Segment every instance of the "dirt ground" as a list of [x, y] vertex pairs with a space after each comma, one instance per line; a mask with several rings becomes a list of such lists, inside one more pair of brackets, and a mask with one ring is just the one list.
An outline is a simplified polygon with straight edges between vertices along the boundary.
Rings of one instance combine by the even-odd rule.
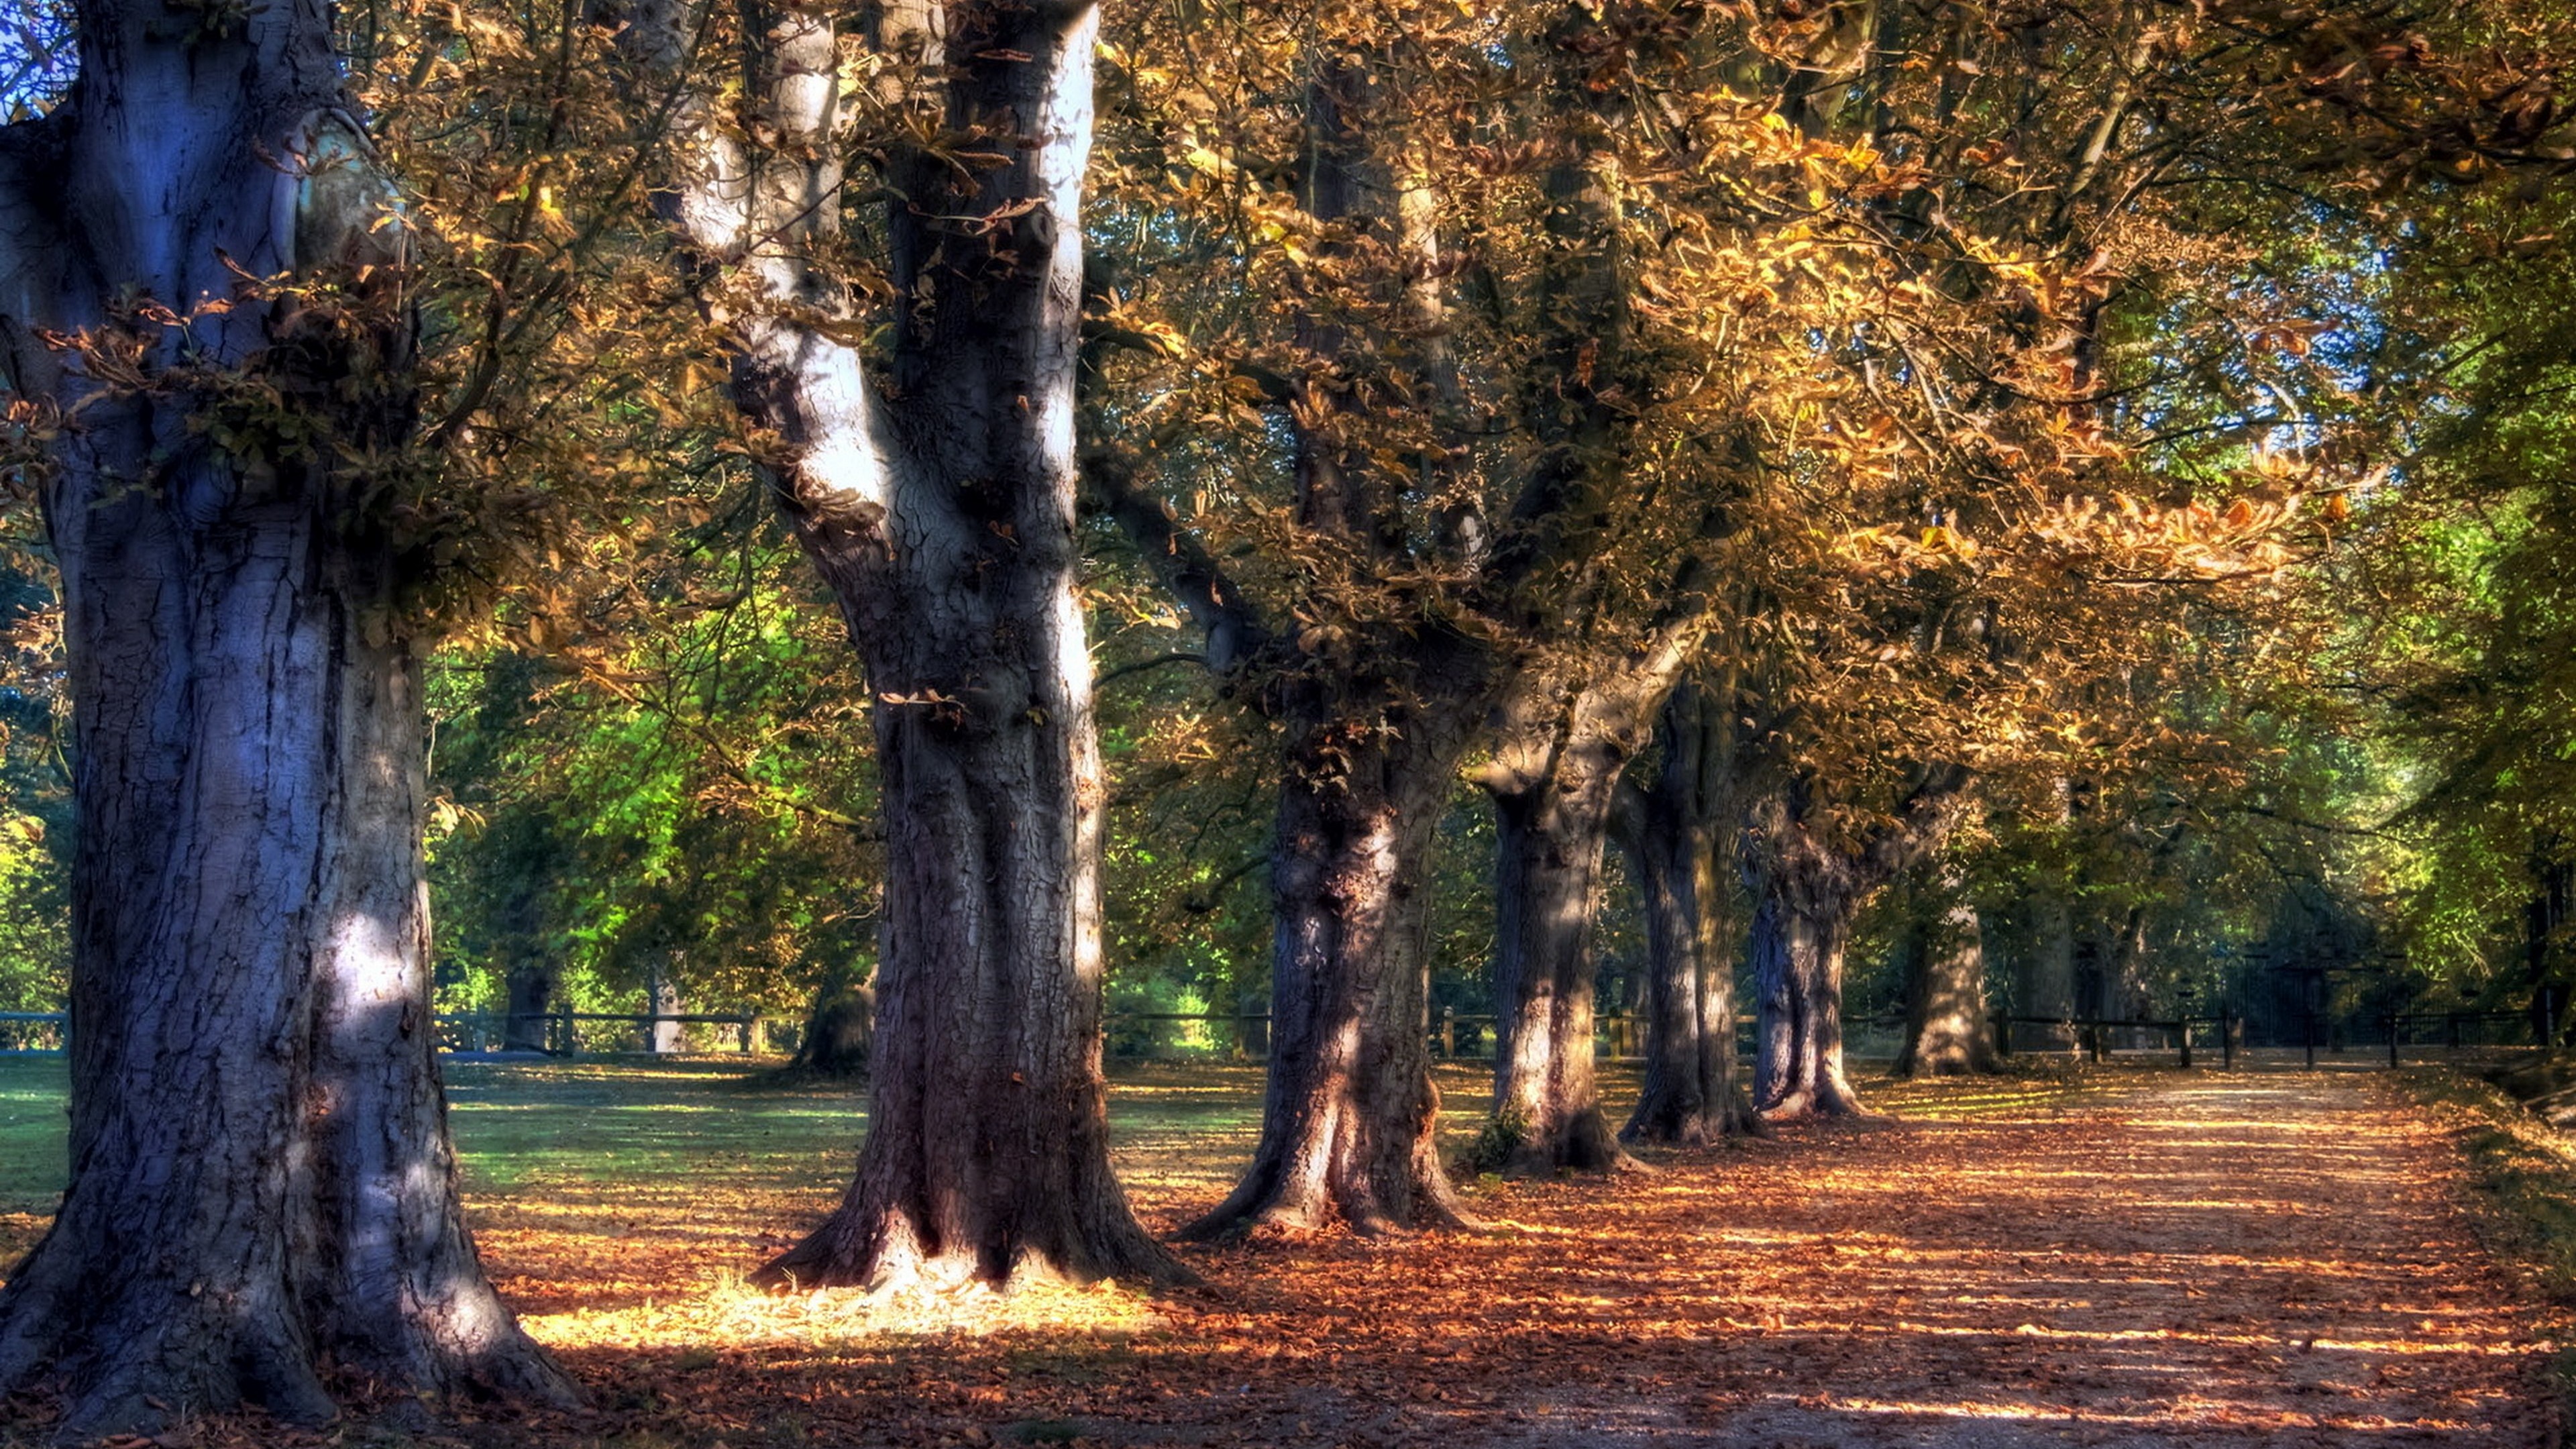
[[[739, 1302], [646, 1321], [610, 1302], [531, 1319], [616, 1408], [588, 1433], [670, 1444], [1081, 1442], [1184, 1445], [1737, 1446], [2556, 1445], [2536, 1311], [2478, 1247], [2453, 1147], [2383, 1084], [2351, 1075], [2113, 1074], [2056, 1096], [2012, 1087], [1944, 1089], [1944, 1120], [1824, 1128], [1614, 1181], [1487, 1185], [1476, 1200], [1498, 1231], [1377, 1243], [1268, 1243], [1191, 1254], [1212, 1285], [1150, 1300], [1115, 1290], [1026, 1302], [1014, 1327], [972, 1331], [816, 1298], [801, 1308]], [[1195, 1183], [1139, 1191], [1148, 1221], [1173, 1226], [1213, 1195]]]

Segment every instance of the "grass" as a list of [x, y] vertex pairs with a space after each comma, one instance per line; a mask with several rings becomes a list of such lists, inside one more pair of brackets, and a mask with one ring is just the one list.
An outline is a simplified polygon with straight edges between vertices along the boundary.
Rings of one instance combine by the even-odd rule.
[[[772, 1083], [733, 1058], [672, 1061], [448, 1062], [445, 1067], [454, 1136], [469, 1203], [495, 1206], [503, 1221], [478, 1230], [496, 1232], [532, 1204], [547, 1203], [557, 1229], [619, 1237], [635, 1232], [644, 1216], [708, 1193], [779, 1195], [824, 1212], [845, 1183], [865, 1121], [864, 1093], [841, 1086]], [[1130, 1063], [1113, 1070], [1112, 1125], [1119, 1170], [1132, 1187], [1218, 1196], [1248, 1158], [1260, 1124], [1261, 1070], [1257, 1065]], [[33, 1243], [65, 1182], [65, 1067], [59, 1055], [0, 1055], [0, 1264]], [[1462, 1063], [1439, 1068], [1446, 1130], [1464, 1140], [1479, 1127], [1490, 1084], [1485, 1067]], [[1634, 1085], [1615, 1078], [1604, 1085], [1615, 1102]], [[780, 1245], [766, 1238], [746, 1251]]]
[[[445, 1066], [454, 1135], [469, 1203], [491, 1211], [477, 1229], [488, 1237], [537, 1227], [529, 1215], [545, 1204], [548, 1228], [616, 1242], [707, 1193], [793, 1201], [819, 1216], [844, 1186], [865, 1121], [864, 1094], [849, 1088], [776, 1083], [722, 1057], [671, 1061], [449, 1062]], [[1263, 1072], [1252, 1063], [1114, 1063], [1110, 1112], [1118, 1167], [1130, 1188], [1160, 1197], [1211, 1200], [1225, 1192], [1249, 1156], [1258, 1133]], [[63, 1059], [55, 1054], [0, 1055], [0, 1263], [33, 1244], [65, 1178]], [[2063, 1113], [2094, 1092], [2081, 1075], [2062, 1073], [1943, 1084], [1902, 1083], [1865, 1076], [1859, 1084], [1872, 1106], [1934, 1120], [2007, 1120]], [[1445, 1134], [1453, 1156], [1483, 1127], [1490, 1068], [1463, 1061], [1437, 1067]], [[1605, 1063], [1601, 1093], [1615, 1113], [1634, 1099], [1635, 1068]], [[739, 1264], [785, 1245], [791, 1221], [774, 1233], [726, 1249]]]

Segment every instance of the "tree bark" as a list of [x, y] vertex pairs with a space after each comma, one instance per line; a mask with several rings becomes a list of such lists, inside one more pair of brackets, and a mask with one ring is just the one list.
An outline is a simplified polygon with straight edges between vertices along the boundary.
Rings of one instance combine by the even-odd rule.
[[1925, 770], [1894, 819], [1853, 840], [1838, 836], [1816, 780], [1802, 777], [1783, 780], [1756, 800], [1749, 837], [1756, 901], [1751, 948], [1757, 995], [1755, 1108], [1767, 1122], [1863, 1113], [1845, 1075], [1840, 1012], [1845, 951], [1853, 922], [1872, 893], [1943, 842], [1964, 811], [1971, 775], [1961, 767], [1942, 765]]
[[1927, 909], [1918, 910], [1909, 926], [1906, 1035], [1893, 1071], [1899, 1076], [1916, 1077], [1988, 1073], [1996, 1069], [1986, 1007], [1982, 922], [1974, 904], [1963, 898], [1964, 880], [1956, 871], [1943, 871], [1939, 884], [1940, 897]]
[[1856, 905], [1847, 886], [1823, 872], [1790, 867], [1766, 869], [1759, 886], [1751, 936], [1751, 956], [1757, 996], [1757, 1061], [1753, 1096], [1756, 1109], [1768, 1122], [1864, 1114], [1866, 1110], [1845, 1076], [1840, 1007], [1845, 950]]
[[1718, 872], [1717, 849], [1730, 812], [1733, 760], [1731, 718], [1701, 687], [1683, 686], [1665, 706], [1659, 731], [1663, 756], [1652, 787], [1625, 801], [1632, 819], [1620, 835], [1644, 904], [1649, 957], [1646, 1062], [1641, 1099], [1620, 1134], [1625, 1141], [1701, 1147], [1760, 1129], [1737, 1077], [1734, 986], [1726, 890]]
[[[0, 1289], [0, 1394], [52, 1372], [65, 1390], [64, 1438], [157, 1432], [189, 1416], [253, 1401], [295, 1421], [330, 1417], [325, 1363], [402, 1394], [485, 1390], [569, 1402], [570, 1382], [524, 1337], [483, 1276], [462, 1221], [433, 1050], [422, 845], [423, 725], [412, 647], [401, 615], [408, 560], [333, 445], [361, 454], [400, 448], [412, 428], [408, 326], [391, 300], [400, 228], [378, 227], [389, 194], [340, 95], [326, 9], [310, 0], [250, 9], [216, 27], [174, 25], [162, 7], [95, 0], [80, 9], [81, 74], [67, 103], [44, 120], [0, 129], [0, 362], [13, 389], [63, 410], [42, 500], [62, 579], [82, 835], [74, 864], [70, 1185], [50, 1230]], [[330, 441], [310, 451], [286, 445], [279, 415], [221, 413], [242, 377]], [[345, 299], [328, 307], [243, 281], [291, 272]], [[73, 369], [34, 335], [39, 327], [79, 336]]]
[[[1440, 1160], [1436, 1139], [1439, 1094], [1429, 1075], [1427, 937], [1430, 845], [1469, 736], [1456, 713], [1408, 711], [1383, 696], [1366, 708], [1321, 693], [1296, 705], [1272, 862], [1275, 922], [1270, 1053], [1262, 1130], [1253, 1162], [1228, 1198], [1182, 1233], [1205, 1241], [1269, 1226], [1301, 1232], [1340, 1226], [1367, 1234], [1468, 1225]], [[1426, 679], [1425, 697], [1438, 698], [1458, 685]]]
[[[748, 67], [740, 126], [699, 95], [674, 113], [689, 158], [661, 204], [686, 246], [727, 284], [709, 300], [730, 329], [736, 405], [774, 442], [766, 459], [798, 538], [836, 596], [879, 702], [874, 718], [890, 859], [867, 1138], [845, 1200], [822, 1226], [760, 1273], [761, 1281], [899, 1288], [1052, 1277], [1178, 1280], [1187, 1272], [1143, 1232], [1109, 1168], [1102, 1065], [1098, 861], [1102, 788], [1078, 579], [1074, 429], [1080, 310], [1082, 185], [1091, 141], [1094, 8], [960, 0], [882, 5], [869, 13], [887, 104], [909, 109], [925, 130], [999, 162], [965, 169], [932, 146], [897, 146], [888, 164], [887, 238], [897, 301], [890, 387], [881, 391], [848, 341], [848, 290], [809, 254], [838, 231], [844, 116], [832, 6], [755, 7], [744, 19]], [[688, 64], [692, 6], [642, 6], [631, 50], [666, 75]]]
[[1595, 1069], [1595, 930], [1613, 794], [1622, 760], [1611, 750], [1567, 749], [1546, 773], [1494, 785], [1490, 791], [1497, 823], [1495, 879], [1497, 930], [1493, 968], [1498, 1034], [1494, 1100], [1482, 1166], [1517, 1175], [1607, 1171], [1632, 1163], [1613, 1135], [1600, 1106]]

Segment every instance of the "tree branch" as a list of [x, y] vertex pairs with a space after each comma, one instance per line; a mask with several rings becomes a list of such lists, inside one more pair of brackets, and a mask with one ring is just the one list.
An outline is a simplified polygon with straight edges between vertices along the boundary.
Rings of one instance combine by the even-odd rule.
[[1189, 614], [1206, 639], [1205, 664], [1220, 674], [1234, 670], [1267, 645], [1273, 636], [1250, 603], [1201, 544], [1179, 527], [1164, 504], [1135, 485], [1132, 468], [1125, 454], [1113, 448], [1087, 449], [1082, 460], [1082, 481], [1094, 500], [1135, 544], [1149, 569]]

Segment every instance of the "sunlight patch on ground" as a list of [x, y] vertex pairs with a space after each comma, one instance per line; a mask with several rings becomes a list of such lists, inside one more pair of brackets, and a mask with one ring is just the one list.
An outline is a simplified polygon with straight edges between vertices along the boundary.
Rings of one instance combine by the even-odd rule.
[[692, 1296], [652, 1299], [635, 1305], [522, 1316], [521, 1323], [539, 1341], [556, 1350], [694, 1351], [770, 1347], [826, 1349], [956, 1335], [974, 1337], [1032, 1331], [1057, 1336], [1124, 1336], [1155, 1328], [1164, 1322], [1147, 1296], [1112, 1282], [1084, 1287], [1039, 1283], [1000, 1291], [981, 1285], [951, 1290], [880, 1295], [852, 1288], [771, 1293], [734, 1279]]

